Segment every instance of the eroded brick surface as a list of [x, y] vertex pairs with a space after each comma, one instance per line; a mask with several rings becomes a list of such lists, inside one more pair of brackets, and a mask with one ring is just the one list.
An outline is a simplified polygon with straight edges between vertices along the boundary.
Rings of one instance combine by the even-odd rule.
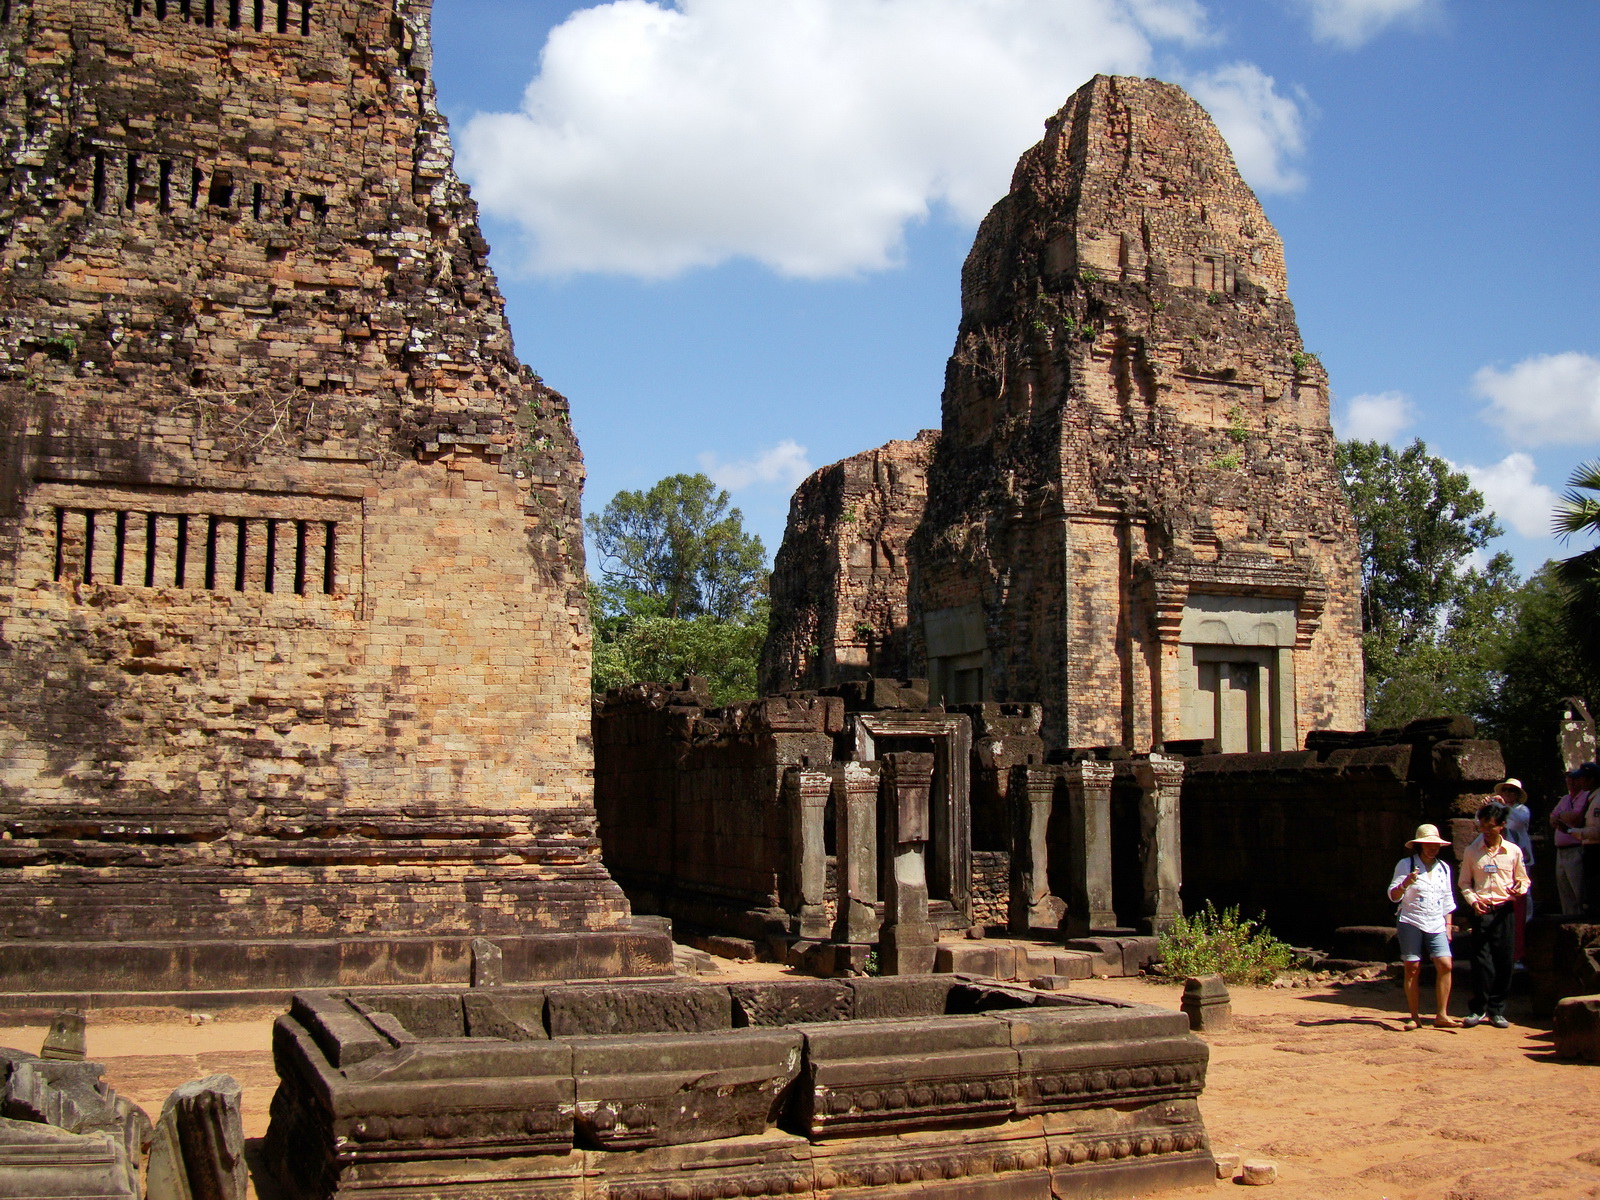
[[5, 450], [0, 492], [0, 824], [0, 908], [10, 937], [300, 936], [614, 928], [627, 910], [597, 856], [588, 743], [588, 643], [578, 511], [582, 466], [563, 400], [516, 360], [472, 202], [454, 173], [445, 123], [434, 104], [426, 1], [17, 0], [0, 28], [0, 405]]

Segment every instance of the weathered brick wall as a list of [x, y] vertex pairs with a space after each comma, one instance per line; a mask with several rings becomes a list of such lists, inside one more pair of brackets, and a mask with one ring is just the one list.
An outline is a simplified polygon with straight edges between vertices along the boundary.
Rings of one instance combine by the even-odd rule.
[[868, 675], [902, 678], [909, 674], [907, 619], [909, 568], [907, 547], [925, 504], [928, 468], [939, 433], [925, 429], [913, 441], [894, 441], [818, 470], [797, 488], [772, 577], [772, 620], [762, 659], [762, 694], [823, 687]]
[[597, 769], [595, 795], [607, 866], [638, 909], [672, 917], [677, 921], [758, 938], [787, 929], [782, 900], [794, 881], [790, 815], [783, 798], [784, 772], [793, 765], [826, 769], [834, 758], [834, 735], [843, 728], [844, 704], [836, 698], [778, 697], [713, 710], [703, 690], [636, 684], [610, 691], [593, 705], [593, 729]]
[[0, 41], [0, 399], [5, 467], [0, 483], [0, 824], [0, 900], [5, 934], [18, 937], [247, 936], [611, 929], [627, 918], [626, 903], [601, 866], [594, 826], [588, 734], [588, 645], [579, 520], [582, 467], [563, 399], [517, 362], [472, 202], [454, 173], [445, 123], [434, 104], [426, 0], [212, 4], [198, 0], [33, 0], [5, 5]]
[[1186, 601], [1198, 593], [1281, 599], [1295, 605], [1293, 745], [1313, 728], [1358, 727], [1363, 719], [1355, 530], [1335, 473], [1325, 373], [1304, 351], [1287, 294], [1282, 245], [1209, 118], [1180, 88], [1150, 80], [1096, 77], [1048, 123], [1045, 139], [1020, 160], [1010, 192], [985, 219], [963, 273], [963, 320], [947, 371], [941, 441], [930, 468], [927, 512], [912, 545], [912, 668], [920, 670], [924, 614], [981, 605], [987, 643], [986, 696], [1044, 702], [1046, 739], [1055, 745], [1123, 744], [1138, 749], [1181, 737], [1178, 626]]
[[1470, 720], [1427, 719], [1379, 734], [1312, 734], [1310, 750], [1282, 753], [1205, 755], [1187, 758], [1182, 795], [1183, 898], [1185, 911], [1194, 912], [1208, 900], [1220, 907], [1237, 905], [1246, 916], [1264, 915], [1273, 933], [1302, 945], [1329, 946], [1333, 929], [1346, 925], [1393, 925], [1395, 907], [1384, 895], [1391, 873], [1419, 823], [1432, 822], [1450, 837], [1452, 821], [1476, 810], [1504, 775], [1498, 744], [1474, 739]]

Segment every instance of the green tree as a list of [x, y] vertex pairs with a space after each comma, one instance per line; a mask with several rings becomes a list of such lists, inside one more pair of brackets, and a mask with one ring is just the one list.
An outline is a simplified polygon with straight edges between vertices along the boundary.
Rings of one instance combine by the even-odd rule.
[[592, 687], [596, 693], [637, 681], [670, 682], [691, 674], [706, 677], [712, 699], [718, 706], [757, 697], [759, 657], [768, 629], [767, 601], [759, 600], [744, 615], [725, 621], [707, 615], [680, 619], [665, 616], [601, 617], [596, 622]]
[[[1554, 574], [1564, 587], [1566, 631], [1577, 648], [1588, 674], [1600, 676], [1600, 546], [1596, 546], [1554, 563]], [[1565, 541], [1579, 535], [1600, 536], [1600, 459], [1579, 465], [1573, 472], [1553, 515], [1553, 531]]]
[[762, 593], [766, 572], [764, 547], [759, 536], [744, 531], [740, 510], [728, 507], [729, 496], [703, 474], [678, 475], [663, 479], [646, 492], [620, 491], [600, 514], [588, 516], [585, 525], [602, 561], [601, 586], [607, 615], [685, 617], [708, 615], [724, 621], [748, 615]]
[[1559, 704], [1568, 696], [1595, 697], [1597, 678], [1571, 633], [1568, 617], [1569, 595], [1557, 562], [1546, 562], [1518, 592], [1507, 633], [1500, 642], [1499, 684], [1482, 712], [1486, 734], [1501, 741], [1509, 771], [1547, 792], [1561, 781], [1555, 724]]
[[1482, 713], [1499, 686], [1504, 647], [1521, 588], [1508, 554], [1496, 554], [1481, 568], [1473, 560], [1501, 530], [1468, 477], [1430, 453], [1419, 439], [1402, 451], [1376, 442], [1341, 442], [1337, 458], [1358, 529], [1362, 554], [1362, 608], [1369, 723], [1379, 727], [1402, 724], [1417, 717], [1448, 712]]

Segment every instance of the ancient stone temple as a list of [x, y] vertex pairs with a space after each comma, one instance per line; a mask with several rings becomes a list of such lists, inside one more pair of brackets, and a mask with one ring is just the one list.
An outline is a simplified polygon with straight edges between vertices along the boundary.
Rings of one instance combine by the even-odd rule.
[[[1363, 726], [1356, 532], [1335, 471], [1325, 371], [1303, 348], [1288, 295], [1282, 245], [1210, 119], [1181, 89], [1158, 81], [1100, 76], [1083, 87], [1048, 123], [1045, 138], [1021, 158], [1009, 193], [984, 220], [962, 275], [962, 320], [943, 395], [942, 435], [928, 468], [926, 507], [910, 547], [907, 636], [912, 673], [927, 673], [935, 699], [1043, 702], [1045, 741], [1056, 746], [1216, 745], [1225, 751], [1296, 749], [1311, 729]], [[798, 626], [815, 599], [783, 587], [774, 591], [775, 628]], [[798, 501], [791, 529], [812, 519]], [[822, 628], [817, 660], [831, 656]]]
[[910, 674], [908, 616], [909, 544], [926, 504], [928, 466], [938, 442], [938, 430], [923, 430], [914, 441], [895, 441], [820, 469], [803, 482], [793, 498], [788, 528], [774, 565], [772, 594], [792, 600], [777, 608], [762, 660], [762, 692], [768, 694], [874, 676], [897, 678]]
[[641, 973], [668, 968], [665, 936], [636, 929], [597, 852], [588, 745], [588, 647], [578, 509], [583, 470], [564, 401], [517, 361], [472, 204], [458, 178], [431, 82], [427, 0], [13, 0], [0, 7], [0, 410], [4, 417], [4, 481], [0, 531], [0, 991], [288, 987], [350, 981], [465, 982], [472, 936], [498, 940], [508, 976]]

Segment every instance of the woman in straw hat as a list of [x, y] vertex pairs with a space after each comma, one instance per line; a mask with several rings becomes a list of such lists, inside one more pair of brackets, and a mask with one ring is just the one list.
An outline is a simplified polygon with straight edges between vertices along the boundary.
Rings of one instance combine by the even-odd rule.
[[1404, 972], [1404, 986], [1410, 1013], [1402, 1027], [1409, 1031], [1420, 1027], [1420, 979], [1422, 953], [1426, 950], [1436, 969], [1436, 1013], [1433, 1024], [1441, 1028], [1454, 1028], [1461, 1023], [1448, 1015], [1452, 976], [1451, 938], [1454, 933], [1453, 913], [1456, 907], [1450, 865], [1440, 860], [1440, 850], [1449, 843], [1433, 824], [1422, 824], [1406, 845], [1410, 853], [1397, 864], [1388, 894], [1390, 901], [1399, 904], [1398, 933]]

